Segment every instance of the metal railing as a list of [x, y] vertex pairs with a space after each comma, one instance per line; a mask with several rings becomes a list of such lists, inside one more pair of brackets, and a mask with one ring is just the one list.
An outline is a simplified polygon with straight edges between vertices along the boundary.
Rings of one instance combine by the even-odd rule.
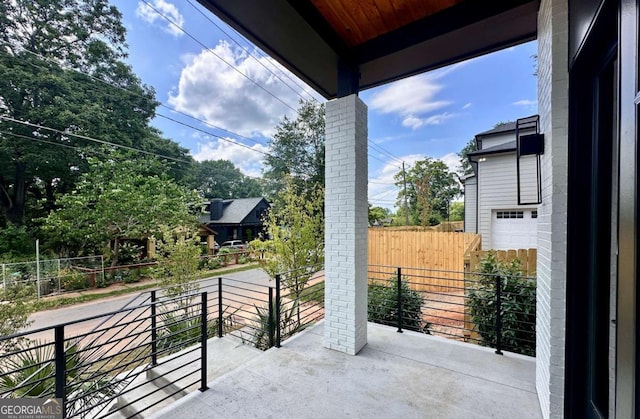
[[535, 356], [535, 339], [536, 291], [535, 278], [513, 275], [489, 274], [369, 265], [368, 316], [369, 321], [397, 327], [398, 331], [411, 330], [478, 344], [495, 348], [498, 355], [504, 350]]
[[[287, 286], [304, 281], [316, 284], [322, 282], [309, 270], [278, 275], [272, 286], [224, 277], [195, 281], [188, 292], [176, 295], [175, 290], [168, 287], [138, 294], [119, 310], [78, 320], [0, 338], [0, 347], [10, 346], [10, 350], [0, 354], [0, 398], [15, 397], [54, 397], [62, 399], [64, 417], [80, 417], [103, 418], [118, 410], [130, 418], [176, 395], [199, 389], [207, 390], [207, 338], [231, 335], [260, 349], [279, 347], [282, 340], [323, 317], [322, 302], [311, 300], [300, 301], [304, 295], [299, 292], [303, 288], [291, 290]], [[159, 377], [171, 374], [170, 381]]]

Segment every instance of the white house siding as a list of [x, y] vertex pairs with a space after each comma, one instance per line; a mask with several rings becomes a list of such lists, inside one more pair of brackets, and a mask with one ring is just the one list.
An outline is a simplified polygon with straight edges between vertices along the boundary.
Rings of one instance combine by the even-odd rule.
[[536, 387], [544, 418], [561, 418], [563, 414], [564, 392], [566, 281], [566, 238], [568, 135], [568, 50], [568, 8], [566, 0], [541, 0], [538, 22], [538, 106], [542, 131], [545, 137], [545, 153], [542, 158], [542, 203], [538, 209], [537, 303], [536, 338], [537, 350], [536, 359]]
[[506, 143], [510, 142], [515, 141], [515, 136], [513, 131], [508, 131], [504, 133], [500, 133], [492, 134], [488, 137], [481, 137], [481, 146], [483, 150], [492, 147]]
[[466, 178], [464, 185], [464, 232], [477, 233], [477, 177]]
[[[478, 204], [478, 231], [482, 236], [482, 249], [491, 249], [492, 215], [495, 210], [509, 210], [525, 208], [535, 209], [537, 206], [517, 206], [517, 181], [515, 152], [483, 156], [485, 160], [478, 163], [478, 191], [479, 195]], [[528, 166], [521, 168], [522, 184], [529, 185], [536, 182], [536, 173]]]

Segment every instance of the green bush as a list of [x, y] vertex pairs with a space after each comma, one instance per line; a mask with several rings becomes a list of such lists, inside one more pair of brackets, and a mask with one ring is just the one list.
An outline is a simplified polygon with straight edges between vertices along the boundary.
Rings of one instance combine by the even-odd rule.
[[91, 282], [89, 276], [80, 272], [76, 271], [68, 271], [61, 274], [61, 285], [66, 291], [70, 291], [87, 289], [91, 287]]
[[496, 277], [500, 276], [501, 290], [502, 331], [501, 336], [502, 347], [507, 350], [535, 357], [535, 347], [536, 333], [535, 329], [536, 317], [536, 280], [531, 278], [523, 278], [520, 261], [515, 259], [507, 263], [498, 261], [493, 252], [489, 252], [488, 256], [481, 261], [480, 273], [477, 277], [475, 286], [468, 291], [468, 297], [469, 311], [476, 329], [482, 339], [483, 345], [496, 347]]
[[[389, 281], [374, 281], [369, 284], [368, 291], [368, 320], [372, 322], [393, 326], [397, 326], [398, 312], [398, 287], [397, 280], [392, 279]], [[422, 297], [419, 292], [411, 289], [405, 280], [401, 283], [402, 303], [402, 325], [404, 329], [428, 333], [429, 324], [422, 319], [421, 307], [423, 302]]]

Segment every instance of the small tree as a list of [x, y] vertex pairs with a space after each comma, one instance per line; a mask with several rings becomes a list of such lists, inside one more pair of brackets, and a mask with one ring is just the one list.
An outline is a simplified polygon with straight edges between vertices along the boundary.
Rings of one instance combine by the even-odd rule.
[[197, 234], [190, 234], [183, 231], [170, 231], [166, 228], [162, 234], [163, 239], [158, 246], [159, 253], [158, 261], [161, 286], [166, 287], [166, 296], [173, 297], [187, 296], [191, 297], [186, 301], [191, 301], [193, 295], [199, 288], [198, 284], [194, 282], [199, 271], [199, 258], [201, 252]]
[[[286, 186], [280, 194], [280, 204], [271, 208], [263, 220], [268, 236], [264, 246], [272, 251], [272, 254], [261, 260], [263, 269], [274, 279], [277, 274], [284, 273], [281, 278], [283, 284], [297, 301], [315, 270], [307, 267], [320, 265], [324, 263], [324, 220], [322, 203], [323, 191], [319, 186], [305, 197], [301, 194], [291, 181], [287, 180]], [[300, 314], [298, 309], [298, 321], [300, 321]]]
[[172, 230], [163, 229], [162, 235], [163, 239], [158, 246], [159, 254], [157, 271], [160, 277], [160, 283], [165, 289], [165, 295], [170, 298], [175, 298], [175, 303], [179, 310], [170, 309], [159, 313], [162, 325], [158, 332], [158, 347], [162, 350], [167, 350], [171, 353], [176, 352], [188, 346], [195, 344], [201, 333], [200, 328], [201, 323], [200, 308], [194, 305], [199, 285], [195, 280], [198, 274], [200, 250], [196, 234], [187, 232], [185, 228]]

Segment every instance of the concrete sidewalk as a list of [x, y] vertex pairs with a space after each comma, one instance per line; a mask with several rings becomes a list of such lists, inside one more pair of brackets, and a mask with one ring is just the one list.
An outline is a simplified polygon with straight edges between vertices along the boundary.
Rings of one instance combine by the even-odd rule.
[[280, 349], [274, 348], [237, 369], [209, 383], [209, 391], [193, 393], [154, 415], [153, 418], [340, 418], [344, 417], [365, 418], [541, 418], [535, 387], [535, 359], [514, 354], [496, 355], [491, 349], [411, 332], [397, 333], [394, 328], [368, 323], [368, 345], [356, 356], [350, 356], [322, 347], [323, 322], [286, 342]]

